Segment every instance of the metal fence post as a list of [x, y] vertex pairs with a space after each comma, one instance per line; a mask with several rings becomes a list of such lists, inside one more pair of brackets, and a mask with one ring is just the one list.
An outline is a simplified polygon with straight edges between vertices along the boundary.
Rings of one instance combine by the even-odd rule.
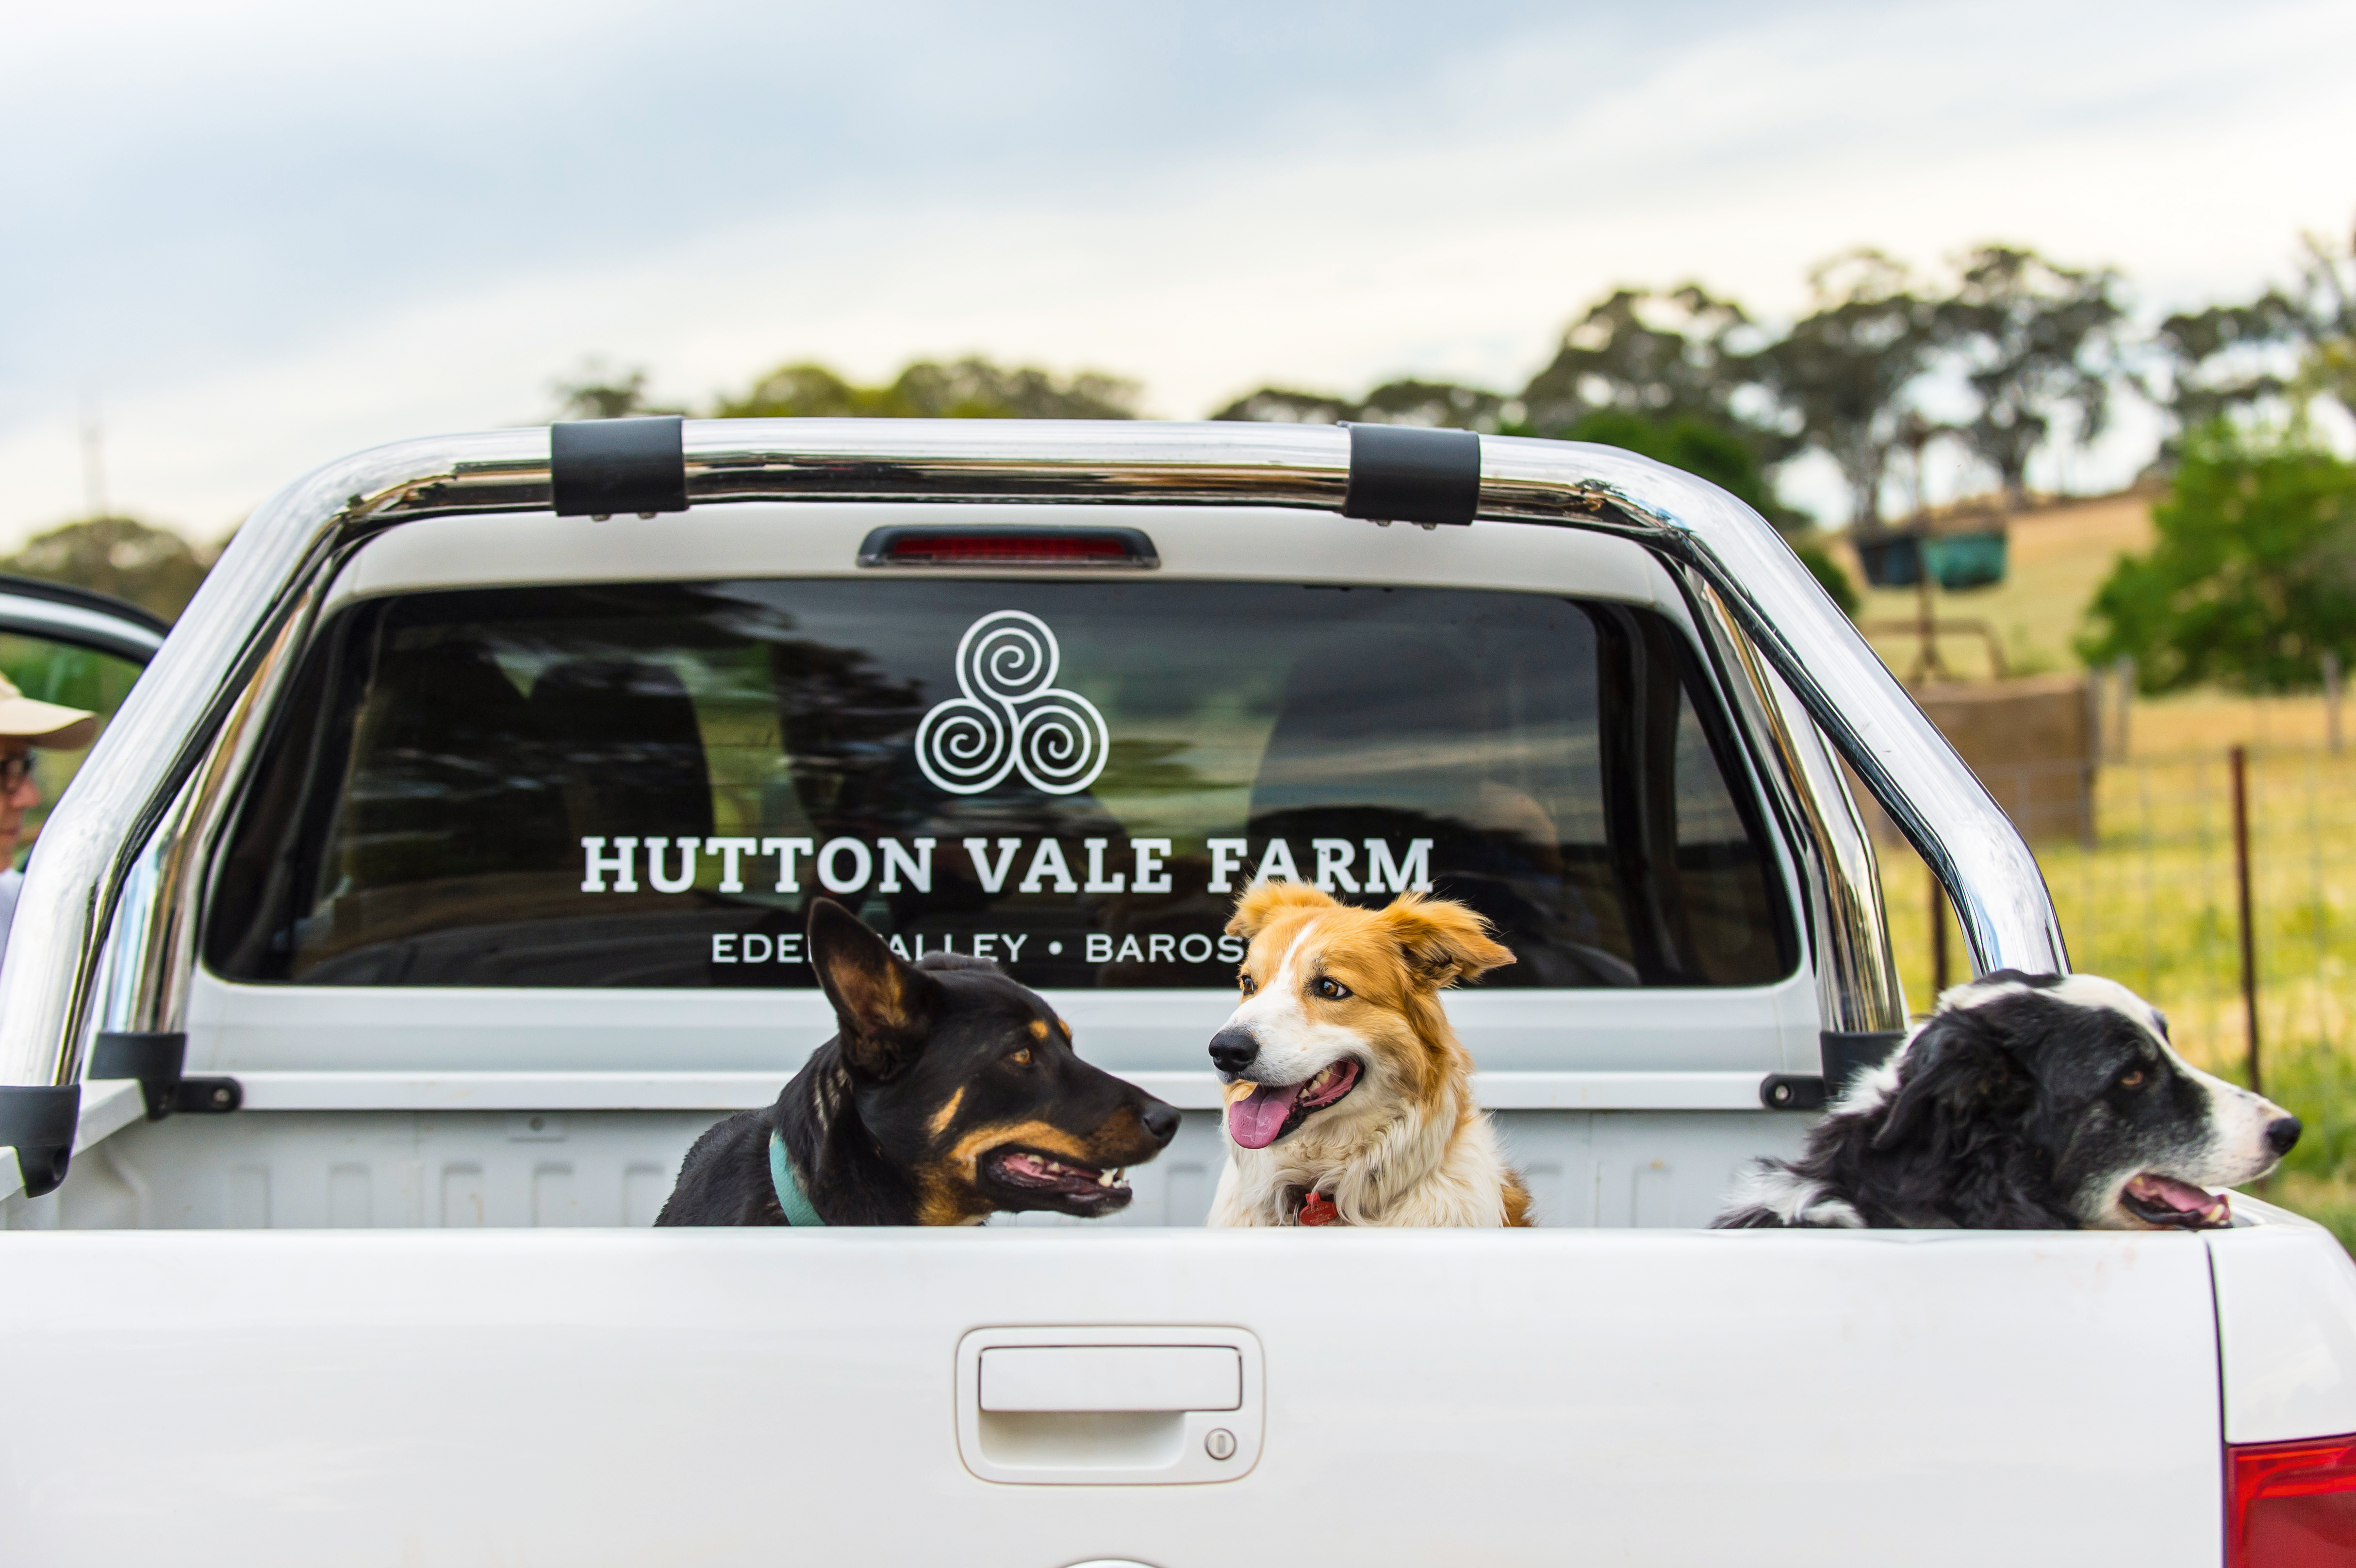
[[1946, 921], [1946, 907], [1944, 890], [1935, 873], [1929, 875], [1929, 928], [1933, 984], [1933, 1003], [1948, 987], [1950, 972]]
[[2337, 652], [2326, 650], [2321, 657], [2329, 750], [2336, 755], [2342, 750], [2341, 711], [2341, 661]]
[[2247, 1043], [2247, 1073], [2252, 1092], [2262, 1093], [2261, 1061], [2256, 968], [2247, 809], [2247, 747], [2235, 744], [2230, 754], [2233, 797], [2235, 863], [2240, 932], [2241, 976]]
[[2120, 760], [2125, 761], [2130, 754], [2130, 714], [2136, 689], [2136, 665], [2134, 658], [2122, 656], [2114, 665], [2114, 672], [2118, 687], [2115, 757]]

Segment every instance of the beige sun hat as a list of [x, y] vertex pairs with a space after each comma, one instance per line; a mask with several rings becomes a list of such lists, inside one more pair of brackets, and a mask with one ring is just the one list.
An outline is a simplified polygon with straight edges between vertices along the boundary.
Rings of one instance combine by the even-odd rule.
[[97, 717], [94, 713], [26, 697], [15, 684], [0, 675], [0, 739], [24, 739], [36, 746], [53, 749], [79, 749], [91, 744], [96, 733]]

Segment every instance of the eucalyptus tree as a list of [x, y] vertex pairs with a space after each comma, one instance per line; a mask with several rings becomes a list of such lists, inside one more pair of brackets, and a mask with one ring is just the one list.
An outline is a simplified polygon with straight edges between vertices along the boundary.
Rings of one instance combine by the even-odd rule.
[[2066, 409], [2074, 415], [2074, 436], [2083, 443], [2099, 435], [2107, 424], [2114, 389], [2122, 375], [2121, 341], [2126, 314], [2116, 295], [2118, 274], [2107, 268], [2077, 269], [2052, 263], [2024, 247], [1989, 243], [1962, 258], [1958, 287], [1933, 308], [1933, 320], [1942, 346], [1953, 354], [1978, 404], [1958, 433], [1976, 455], [1997, 473], [2008, 499], [2018, 506], [2027, 500], [2026, 471], [2031, 456], [2054, 435], [2055, 418]]
[[557, 379], [551, 386], [558, 405], [552, 417], [562, 420], [600, 420], [680, 411], [657, 407], [648, 396], [648, 374], [641, 367], [620, 371], [610, 368], [600, 359], [590, 358], [573, 376]]
[[1592, 413], [1609, 409], [1666, 424], [1685, 418], [1742, 433], [1765, 461], [1783, 456], [1774, 435], [1744, 416], [1743, 392], [1757, 384], [1756, 357], [1762, 334], [1740, 305], [1690, 283], [1670, 291], [1616, 288], [1566, 328], [1554, 356], [1521, 392], [1525, 424], [1537, 435], [1556, 436]]
[[1880, 522], [1880, 497], [1895, 450], [1911, 444], [1906, 395], [1927, 369], [1936, 338], [1933, 307], [1903, 264], [1873, 249], [1859, 249], [1819, 263], [1810, 274], [1811, 308], [1784, 337], [1766, 347], [1757, 358], [1764, 381], [1805, 445], [1822, 452], [1837, 465], [1850, 491], [1850, 525], [1870, 527]]
[[1135, 417], [1140, 389], [1135, 381], [1086, 370], [1066, 379], [1032, 367], [1003, 367], [979, 357], [949, 361], [917, 360], [909, 364], [888, 384], [858, 386], [821, 363], [788, 363], [766, 373], [742, 394], [719, 399], [715, 417], [843, 416], [944, 418], [1123, 419]]
[[2145, 384], [2145, 395], [2166, 411], [2176, 427], [2164, 445], [2163, 456], [2173, 456], [2187, 434], [2218, 420], [2247, 413], [2288, 396], [2295, 367], [2285, 351], [2304, 338], [2298, 304], [2279, 289], [2269, 288], [2248, 303], [2212, 305], [2168, 316], [2155, 330], [2152, 346], [2167, 373], [2164, 385]]
[[2151, 342], [2164, 377], [2146, 378], [2145, 394], [2167, 411], [2174, 425], [2162, 454], [2172, 462], [2189, 434], [2220, 420], [2302, 420], [2313, 397], [2331, 397], [2356, 414], [2356, 242], [2344, 249], [2311, 233], [2304, 238], [2297, 276], [2290, 286], [2270, 285], [2247, 302], [2215, 304], [2170, 315], [2158, 325]]
[[1341, 394], [1266, 386], [1238, 398], [1212, 413], [1213, 420], [1323, 424], [1348, 422], [1408, 424], [1495, 433], [1513, 424], [1519, 411], [1503, 393], [1464, 384], [1409, 378], [1385, 382], [1356, 400]]
[[2297, 296], [2305, 349], [2295, 386], [2305, 396], [2328, 396], [2339, 402], [2346, 412], [2356, 416], [2356, 235], [2343, 249], [2311, 233], [2304, 241], [2305, 252]]
[[175, 618], [197, 592], [220, 548], [201, 549], [174, 532], [118, 515], [87, 518], [51, 528], [28, 541], [0, 563], [0, 570], [80, 586], [127, 599], [167, 618]]
[[1238, 397], [1208, 415], [1214, 421], [1287, 423], [1290, 424], [1339, 424], [1355, 419], [1362, 402], [1342, 394], [1267, 385]]

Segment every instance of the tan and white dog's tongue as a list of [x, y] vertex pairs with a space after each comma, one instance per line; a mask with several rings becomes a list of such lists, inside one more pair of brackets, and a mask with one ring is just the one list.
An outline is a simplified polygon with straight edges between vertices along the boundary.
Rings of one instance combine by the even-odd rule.
[[1258, 1150], [1270, 1145], [1282, 1132], [1299, 1092], [1300, 1085], [1260, 1085], [1240, 1079], [1227, 1088], [1231, 1098], [1226, 1111], [1231, 1138], [1241, 1147]]

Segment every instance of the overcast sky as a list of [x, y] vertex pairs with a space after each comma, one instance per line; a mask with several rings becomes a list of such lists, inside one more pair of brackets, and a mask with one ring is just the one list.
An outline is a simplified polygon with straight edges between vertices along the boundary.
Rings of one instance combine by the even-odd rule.
[[[402, 4], [10, 2], [0, 85], [0, 547], [82, 510], [81, 410], [100, 412], [111, 505], [209, 538], [306, 467], [385, 439], [545, 418], [551, 381], [593, 356], [648, 369], [664, 397], [697, 403], [791, 358], [881, 378], [910, 357], [969, 353], [1136, 377], [1153, 413], [1190, 418], [1264, 381], [1348, 390], [1410, 371], [1518, 387], [1578, 309], [1610, 285], [1699, 279], [1773, 317], [1799, 304], [1809, 262], [1865, 242], [1923, 263], [1997, 236], [2125, 270], [2147, 314], [2286, 277], [2302, 229], [2344, 235], [2356, 213], [2356, 5], [2329, 4], [1781, 4], [917, 6], [406, 0]], [[2107, 453], [2044, 478], [2104, 484], [2133, 468], [2135, 425]]]

